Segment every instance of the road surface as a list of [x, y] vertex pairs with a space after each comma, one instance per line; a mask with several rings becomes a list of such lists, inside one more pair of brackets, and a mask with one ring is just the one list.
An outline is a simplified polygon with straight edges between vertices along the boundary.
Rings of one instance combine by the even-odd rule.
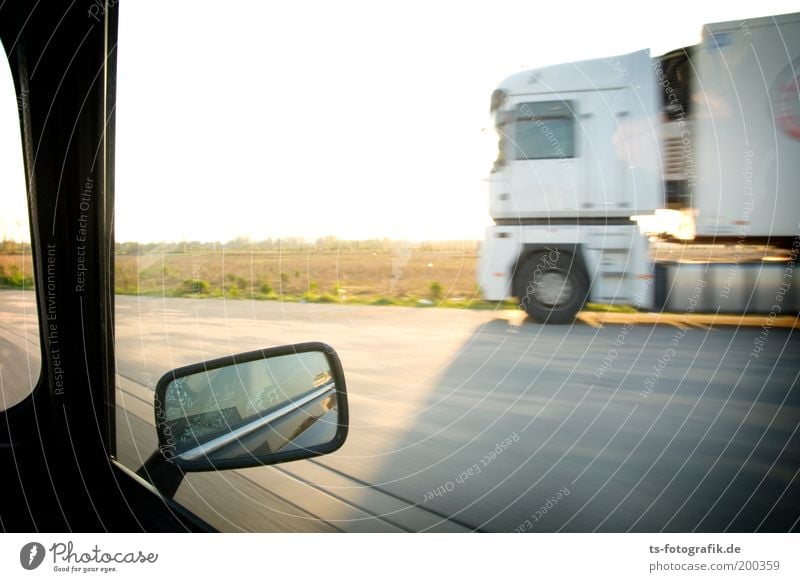
[[[346, 445], [325, 458], [234, 472], [189, 475], [176, 498], [217, 527], [229, 531], [772, 531], [797, 530], [800, 516], [800, 393], [800, 336], [796, 319], [727, 318], [724, 325], [711, 325], [709, 317], [657, 316], [588, 314], [571, 326], [544, 326], [523, 322], [516, 313], [138, 297], [117, 297], [117, 347], [120, 460], [134, 468], [156, 447], [152, 415], [152, 386], [168, 369], [214, 357], [286, 343], [315, 340], [333, 344], [343, 360], [350, 395], [351, 429]], [[20, 300], [32, 314], [31, 298], [0, 296], [0, 347], [14, 345], [20, 355], [37, 337], [21, 327]]]

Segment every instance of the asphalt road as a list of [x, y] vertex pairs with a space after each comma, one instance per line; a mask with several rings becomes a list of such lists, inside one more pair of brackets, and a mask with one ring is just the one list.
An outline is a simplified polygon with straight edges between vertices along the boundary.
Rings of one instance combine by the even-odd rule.
[[[800, 393], [800, 335], [796, 319], [726, 318], [727, 325], [709, 325], [710, 318], [656, 317], [587, 315], [571, 326], [544, 326], [520, 321], [516, 314], [453, 310], [297, 304], [265, 302], [118, 297], [116, 342], [119, 377], [119, 458], [133, 468], [155, 448], [151, 387], [170, 368], [218, 356], [287, 343], [316, 340], [334, 345], [343, 360], [350, 395], [351, 431], [343, 449], [320, 459], [227, 473], [190, 475], [176, 498], [220, 529], [278, 531], [737, 531], [785, 531], [800, 528]], [[0, 348], [36, 341], [20, 327], [19, 304], [0, 293]], [[10, 377], [3, 357], [4, 391]]]

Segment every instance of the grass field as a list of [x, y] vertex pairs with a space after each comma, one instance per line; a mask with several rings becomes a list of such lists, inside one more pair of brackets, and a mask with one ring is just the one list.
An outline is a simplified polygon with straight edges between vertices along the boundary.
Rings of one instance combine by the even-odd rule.
[[[286, 250], [265, 250], [254, 247], [228, 250], [220, 245], [171, 245], [132, 252], [124, 247], [115, 257], [115, 290], [117, 294], [182, 297], [271, 300], [388, 305], [439, 306], [473, 308], [495, 308], [497, 303], [483, 301], [479, 295], [475, 277], [478, 258], [477, 242], [443, 243], [439, 246], [404, 243], [384, 243], [377, 248], [359, 249], [348, 248], [336, 249], [293, 248]], [[0, 287], [31, 287], [30, 254], [0, 254]]]
[[132, 255], [117, 255], [116, 260], [116, 292], [122, 294], [132, 294], [240, 298], [271, 300], [419, 305], [429, 304], [478, 307], [482, 306], [475, 279], [477, 252], [474, 246], [460, 250], [421, 250], [409, 246], [362, 251], [314, 251], [308, 250], [211, 252], [203, 250], [197, 252]]

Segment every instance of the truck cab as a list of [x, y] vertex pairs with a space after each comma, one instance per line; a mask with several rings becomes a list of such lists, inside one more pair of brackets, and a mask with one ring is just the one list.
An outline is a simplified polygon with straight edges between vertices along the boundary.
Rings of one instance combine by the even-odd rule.
[[[493, 92], [490, 109], [498, 141], [498, 154], [489, 178], [489, 208], [494, 224], [487, 229], [477, 278], [486, 300], [518, 299], [518, 306], [538, 322], [569, 323], [587, 302], [653, 309], [682, 309], [687, 299], [668, 294], [671, 288], [683, 289], [683, 279], [709, 279], [702, 303], [704, 310], [738, 312], [767, 309], [764, 302], [749, 299], [758, 295], [775, 296], [782, 263], [737, 270], [742, 254], [720, 252], [714, 245], [761, 244], [763, 258], [774, 258], [773, 246], [782, 251], [781, 261], [789, 261], [800, 226], [800, 208], [795, 197], [800, 136], [797, 112], [800, 14], [705, 26], [703, 43], [651, 58], [648, 51], [539, 68], [509, 76]], [[666, 266], [658, 264], [657, 239], [711, 245], [694, 254], [678, 251], [679, 260]], [[719, 287], [725, 285], [732, 261], [737, 265], [733, 285], [739, 289], [742, 302], [729, 302]], [[702, 273], [685, 265], [703, 263]]]

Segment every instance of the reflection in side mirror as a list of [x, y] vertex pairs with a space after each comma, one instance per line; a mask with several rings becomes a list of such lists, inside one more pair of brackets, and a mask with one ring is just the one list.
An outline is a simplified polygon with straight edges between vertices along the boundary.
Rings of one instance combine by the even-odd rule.
[[157, 483], [159, 473], [176, 474], [172, 469], [164, 470], [164, 464], [180, 469], [181, 478], [183, 472], [227, 469], [272, 464], [330, 453], [341, 447], [346, 438], [348, 412], [344, 377], [339, 359], [333, 349], [318, 342], [261, 350], [215, 360], [174, 370], [161, 378], [156, 388], [155, 409], [159, 451], [138, 471], [162, 489], [172, 490], [178, 488]]

